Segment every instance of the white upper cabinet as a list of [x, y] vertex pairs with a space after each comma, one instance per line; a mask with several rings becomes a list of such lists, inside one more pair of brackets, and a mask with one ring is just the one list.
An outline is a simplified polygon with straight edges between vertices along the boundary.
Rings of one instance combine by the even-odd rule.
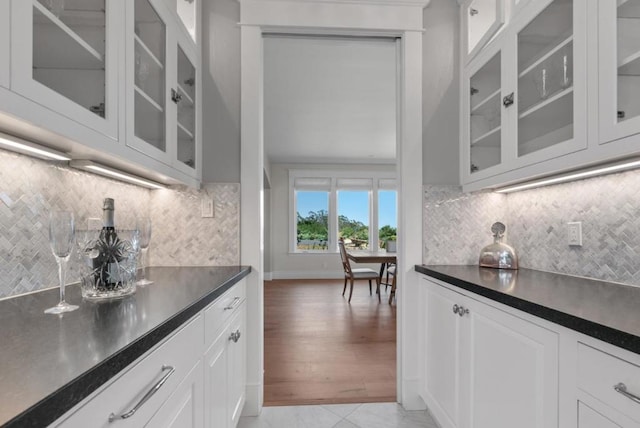
[[197, 18], [199, 15], [198, 10], [200, 6], [200, 0], [166, 0], [169, 7], [178, 18], [183, 28], [191, 38], [194, 43], [197, 42], [197, 32], [199, 31]]
[[517, 103], [510, 108], [517, 111], [516, 130], [515, 135], [517, 143], [515, 155], [519, 161], [518, 166], [553, 158], [577, 150], [586, 148], [586, 103], [587, 99], [586, 76], [586, 7], [583, 1], [563, 0], [539, 2], [541, 7], [533, 12], [535, 16], [526, 14], [514, 24], [514, 38], [516, 42], [517, 81], [516, 85]]
[[640, 0], [600, 1], [598, 6], [599, 30], [599, 138], [600, 143], [607, 143], [640, 133]]
[[[11, 8], [11, 90], [113, 139], [118, 139], [118, 100], [119, 38], [122, 32], [117, 23], [122, 22], [121, 2], [104, 0], [12, 0]], [[0, 74], [0, 83], [7, 78]], [[0, 8], [8, 7], [5, 0]]]
[[466, 59], [468, 61], [476, 55], [496, 33], [504, 23], [504, 7], [503, 0], [467, 0], [462, 7], [464, 49]]
[[[11, 28], [10, 15], [10, 0], [0, 0], [0, 58], [10, 58], [10, 32]], [[10, 81], [10, 62], [5, 60], [0, 63], [0, 86], [8, 88]]]
[[127, 129], [127, 145], [186, 173], [193, 176], [199, 176], [200, 163], [199, 84], [199, 58], [192, 41], [173, 25], [173, 17], [163, 0], [135, 0], [127, 3], [128, 12], [127, 41], [127, 55], [130, 60], [127, 66], [128, 91], [127, 96], [127, 110], [130, 114]]
[[520, 13], [521, 11], [531, 0], [510, 0], [510, 17], [514, 17]]
[[177, 74], [171, 89], [174, 103], [172, 109], [175, 122], [172, 138], [176, 139], [177, 149], [174, 166], [189, 174], [201, 168], [195, 164], [200, 161], [198, 154], [201, 152], [199, 133], [199, 127], [198, 106], [200, 102], [198, 88], [200, 80], [197, 67], [197, 56], [191, 43], [178, 36], [179, 41], [176, 46]]
[[462, 185], [493, 177], [511, 171], [587, 148], [586, 6], [585, 2], [568, 0], [544, 0], [531, 3], [516, 16], [495, 42], [486, 48], [473, 59], [463, 73], [463, 114], [461, 171]]
[[503, 98], [503, 86], [504, 64], [502, 50], [496, 47], [492, 47], [483, 52], [469, 69], [464, 88], [469, 100], [465, 105], [465, 116], [466, 120], [464, 125], [466, 144], [462, 147], [463, 153], [465, 177], [469, 179], [481, 176], [491, 175], [494, 169], [500, 166], [503, 155], [503, 141], [507, 141], [507, 127], [503, 125], [506, 115], [506, 110], [502, 108]]
[[167, 143], [167, 106], [169, 101], [168, 84], [168, 53], [169, 43], [167, 23], [168, 15], [162, 3], [149, 0], [134, 0], [127, 3], [127, 83], [127, 108], [129, 120], [127, 124], [128, 145], [170, 165], [171, 155]]

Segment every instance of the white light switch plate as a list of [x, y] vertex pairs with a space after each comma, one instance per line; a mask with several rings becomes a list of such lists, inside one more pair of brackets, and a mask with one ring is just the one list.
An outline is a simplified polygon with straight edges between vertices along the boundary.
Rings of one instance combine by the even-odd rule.
[[214, 216], [214, 206], [213, 197], [207, 195], [203, 197], [201, 203], [202, 201], [201, 213], [203, 218], [213, 218]]

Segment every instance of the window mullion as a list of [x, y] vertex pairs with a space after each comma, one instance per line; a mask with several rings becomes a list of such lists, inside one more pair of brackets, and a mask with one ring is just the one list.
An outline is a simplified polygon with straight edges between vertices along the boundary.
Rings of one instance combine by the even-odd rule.
[[338, 246], [337, 242], [338, 234], [338, 225], [337, 202], [337, 180], [334, 176], [331, 179], [331, 187], [329, 199], [329, 211], [328, 215], [329, 227], [329, 247], [331, 251], [336, 252], [338, 251]]

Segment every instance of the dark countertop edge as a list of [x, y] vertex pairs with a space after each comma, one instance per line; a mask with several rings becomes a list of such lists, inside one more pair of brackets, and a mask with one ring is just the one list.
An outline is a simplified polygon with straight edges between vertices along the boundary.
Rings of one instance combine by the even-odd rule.
[[173, 316], [146, 334], [142, 336], [48, 396], [44, 398], [6, 423], [2, 428], [11, 428], [38, 427], [47, 426], [54, 422], [144, 354], [181, 326], [251, 272], [251, 266], [239, 266], [242, 270], [238, 273], [230, 277], [218, 287]]
[[430, 269], [423, 265], [415, 265], [415, 271], [427, 275], [468, 291], [546, 320], [573, 330], [602, 341], [640, 355], [640, 337], [582, 318], [526, 300], [494, 290]]

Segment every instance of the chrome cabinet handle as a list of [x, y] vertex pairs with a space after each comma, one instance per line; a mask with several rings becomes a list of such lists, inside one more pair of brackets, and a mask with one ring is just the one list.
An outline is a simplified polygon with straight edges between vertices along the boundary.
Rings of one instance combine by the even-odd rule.
[[173, 102], [177, 104], [178, 103], [182, 100], [182, 95], [172, 88], [171, 91], [171, 98]]
[[640, 397], [630, 392], [628, 392], [626, 385], [621, 382], [613, 386], [614, 390], [629, 399], [639, 404], [640, 404]]
[[514, 92], [511, 93], [503, 98], [503, 105], [506, 107], [508, 107], [514, 104]]
[[231, 304], [225, 307], [224, 308], [225, 312], [227, 310], [233, 310], [237, 306], [241, 299], [240, 297], [235, 297], [231, 303]]
[[452, 309], [454, 314], [458, 314], [458, 312], [460, 309], [460, 307], [456, 304], [454, 304]]
[[116, 415], [113, 413], [110, 414], [108, 419], [109, 423], [110, 423], [118, 419], [126, 419], [131, 417], [153, 396], [163, 385], [174, 372], [176, 369], [172, 366], [163, 365], [161, 371], [162, 372], [169, 370], [169, 372], [162, 377], [141, 399], [131, 410], [127, 412], [120, 415]]
[[234, 342], [236, 344], [241, 336], [241, 334], [239, 330], [235, 331], [237, 332], [232, 332], [230, 335], [229, 340]]
[[457, 313], [458, 313], [459, 316], [462, 317], [467, 314], [469, 313], [469, 309], [464, 307], [460, 306]]

